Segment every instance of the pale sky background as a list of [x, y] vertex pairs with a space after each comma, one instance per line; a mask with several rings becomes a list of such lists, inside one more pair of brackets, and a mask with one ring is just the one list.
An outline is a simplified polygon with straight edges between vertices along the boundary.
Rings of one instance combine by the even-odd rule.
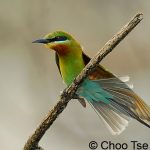
[[[32, 41], [42, 37], [46, 34], [60, 29], [71, 33], [83, 46], [87, 54], [92, 56], [134, 15], [138, 12], [144, 13], [144, 19], [137, 28], [101, 63], [109, 70], [119, 76], [128, 75], [131, 77], [131, 81], [134, 85], [134, 90], [150, 105], [150, 55], [150, 0], [95, 0], [45, 0], [0, 0], [0, 105], [0, 148], [6, 150], [18, 150], [22, 149], [27, 139], [50, 109], [55, 105], [59, 98], [60, 91], [66, 87], [63, 84], [55, 63], [54, 52], [47, 50], [41, 45], [32, 44]], [[149, 142], [150, 136], [150, 130], [136, 121], [131, 121], [128, 128], [119, 136], [112, 136], [94, 111], [88, 106], [85, 110], [77, 101], [72, 100], [65, 110], [55, 122], [42, 139], [40, 145], [46, 150], [52, 149], [55, 150], [88, 150], [88, 144], [91, 140], [95, 140], [99, 143], [104, 140], [110, 140], [113, 142], [126, 142], [129, 144], [129, 140], [137, 140], [140, 142]]]

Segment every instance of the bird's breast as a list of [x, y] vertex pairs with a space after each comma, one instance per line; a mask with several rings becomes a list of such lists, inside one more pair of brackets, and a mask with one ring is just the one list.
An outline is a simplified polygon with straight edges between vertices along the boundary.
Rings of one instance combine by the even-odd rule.
[[70, 85], [77, 76], [82, 70], [84, 68], [84, 64], [82, 60], [78, 59], [70, 58], [69, 59], [67, 58], [65, 59], [60, 59], [60, 69], [62, 77], [64, 81], [67, 85]]

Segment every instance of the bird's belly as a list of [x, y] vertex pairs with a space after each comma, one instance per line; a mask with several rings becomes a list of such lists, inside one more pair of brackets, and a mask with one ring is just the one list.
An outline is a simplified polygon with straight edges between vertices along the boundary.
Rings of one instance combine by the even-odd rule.
[[64, 74], [62, 71], [62, 77], [64, 81], [67, 85], [70, 85], [73, 81], [78, 75], [81, 71], [83, 69], [79, 69], [79, 68], [75, 70], [76, 69], [71, 68], [73, 69], [67, 70], [69, 69], [64, 70]]
[[80, 72], [81, 72], [85, 65], [84, 64], [83, 60], [81, 59], [75, 58], [71, 58], [73, 59], [60, 59], [60, 69], [62, 77], [64, 81], [67, 85], [70, 85]]

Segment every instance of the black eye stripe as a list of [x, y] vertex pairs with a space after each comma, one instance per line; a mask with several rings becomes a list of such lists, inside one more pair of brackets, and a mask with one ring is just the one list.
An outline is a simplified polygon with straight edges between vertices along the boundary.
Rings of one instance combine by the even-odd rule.
[[50, 39], [46, 39], [50, 42], [61, 41], [63, 41], [67, 40], [67, 37], [65, 36], [58, 36]]
[[63, 41], [67, 40], [67, 37], [65, 36], [57, 36], [56, 38], [55, 36], [55, 41]]

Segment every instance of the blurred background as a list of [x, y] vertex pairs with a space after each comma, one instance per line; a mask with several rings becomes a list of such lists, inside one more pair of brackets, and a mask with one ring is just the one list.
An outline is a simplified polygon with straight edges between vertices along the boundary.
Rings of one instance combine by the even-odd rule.
[[[66, 87], [63, 84], [55, 63], [54, 52], [50, 51], [39, 44], [32, 44], [33, 40], [43, 37], [47, 33], [57, 30], [63, 30], [70, 33], [83, 45], [84, 49], [88, 55], [92, 56], [134, 15], [138, 12], [144, 13], [144, 19], [128, 37], [121, 43], [117, 47], [102, 63], [105, 67], [117, 75], [121, 76], [125, 75], [129, 75], [134, 86], [134, 90], [150, 105], [150, 55], [150, 0], [128, 0], [124, 1], [118, 0], [78, 0], [74, 1], [66, 0], [16, 0], [0, 0], [0, 145], [1, 149], [10, 150], [21, 150], [27, 139], [50, 109], [55, 105], [59, 98], [60, 91]], [[139, 123], [132, 121], [127, 129], [120, 136], [112, 136], [97, 115], [89, 105], [85, 110], [76, 100], [72, 100], [68, 106], [41, 140], [40, 145], [46, 150], [50, 149], [59, 150], [85, 150], [89, 149], [88, 145], [91, 140], [95, 140], [99, 143], [104, 140], [109, 140], [121, 143], [125, 142], [129, 143], [130, 140], [137, 140], [141, 142], [149, 142], [150, 136], [150, 130]]]

